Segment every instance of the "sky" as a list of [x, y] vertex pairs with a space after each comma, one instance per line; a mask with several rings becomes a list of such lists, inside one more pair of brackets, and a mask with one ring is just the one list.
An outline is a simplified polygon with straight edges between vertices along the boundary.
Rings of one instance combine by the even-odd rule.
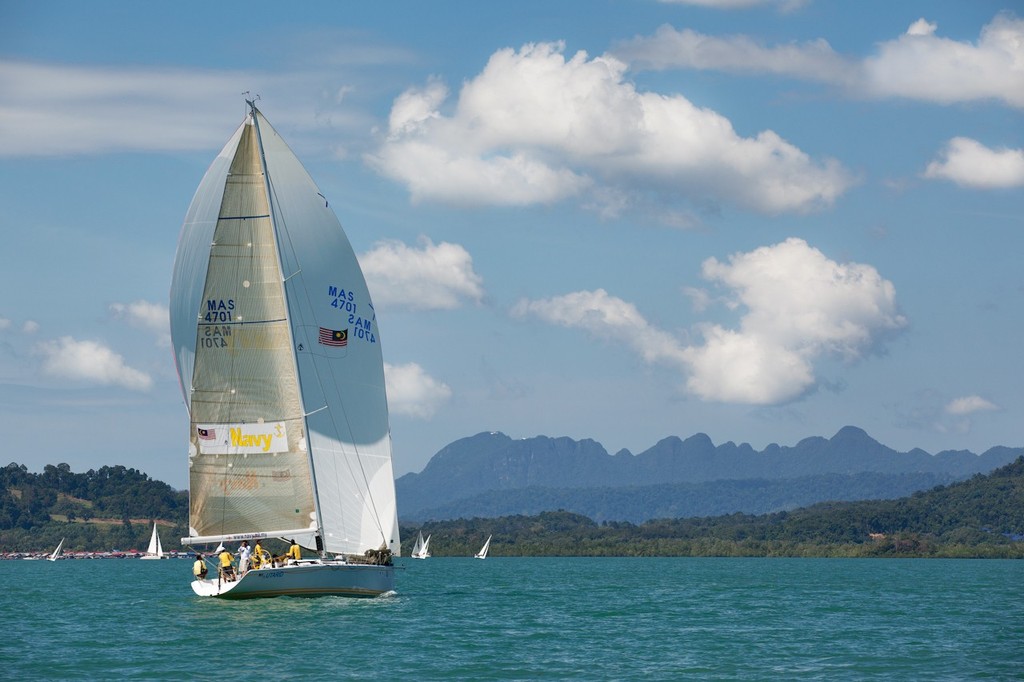
[[854, 424], [896, 451], [1024, 446], [1021, 341], [1024, 319], [1024, 7], [1016, 2], [884, 0], [520, 0], [516, 2], [73, 2], [1, 0], [0, 16], [0, 458], [37, 470], [63, 461], [76, 472], [118, 463], [186, 488], [188, 422], [169, 344], [167, 295], [181, 221], [205, 170], [244, 116], [251, 96], [309, 170], [347, 231], [374, 297], [385, 359], [396, 475], [418, 471], [451, 441], [485, 431], [596, 440], [609, 451], [641, 452], [666, 437], [706, 433], [716, 442], [789, 445]]

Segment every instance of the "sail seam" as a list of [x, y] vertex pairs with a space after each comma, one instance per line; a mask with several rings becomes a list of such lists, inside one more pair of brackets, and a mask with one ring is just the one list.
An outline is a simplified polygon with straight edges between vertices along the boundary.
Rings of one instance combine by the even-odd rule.
[[203, 327], [215, 327], [238, 326], [287, 322], [286, 318], [277, 318], [279, 319], [239, 321], [233, 321], [217, 322], [213, 323], [209, 322], [198, 322], [196, 326]]

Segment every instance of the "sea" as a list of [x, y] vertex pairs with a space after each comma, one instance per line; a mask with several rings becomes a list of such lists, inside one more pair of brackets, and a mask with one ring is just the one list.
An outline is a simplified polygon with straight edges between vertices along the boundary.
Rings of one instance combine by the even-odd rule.
[[127, 559], [40, 561], [0, 561], [0, 679], [134, 679], [557, 680], [1024, 680], [1024, 561], [996, 560], [733, 558], [509, 558], [494, 556], [482, 561], [471, 558], [400, 559], [396, 592], [374, 599], [284, 597], [244, 601], [196, 598], [190, 588], [190, 560], [146, 561]]

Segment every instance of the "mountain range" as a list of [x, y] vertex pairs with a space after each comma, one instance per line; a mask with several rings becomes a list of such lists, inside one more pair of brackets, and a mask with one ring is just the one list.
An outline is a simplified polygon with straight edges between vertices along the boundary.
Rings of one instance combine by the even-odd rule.
[[876, 441], [860, 428], [847, 425], [830, 438], [809, 437], [792, 446], [770, 445], [758, 452], [748, 444], [723, 443], [717, 446], [701, 432], [683, 440], [672, 435], [636, 455], [625, 449], [611, 455], [596, 440], [541, 436], [515, 440], [499, 432], [482, 433], [453, 442], [436, 453], [420, 473], [406, 474], [395, 481], [402, 521], [418, 521], [531, 514], [561, 509], [584, 515], [596, 521], [627, 521], [638, 523], [651, 519], [717, 515], [738, 512], [760, 514], [791, 509], [823, 501], [895, 498], [990, 471], [1022, 456], [1024, 448], [994, 447], [979, 455], [966, 451], [943, 451], [933, 455], [920, 449], [900, 453]]

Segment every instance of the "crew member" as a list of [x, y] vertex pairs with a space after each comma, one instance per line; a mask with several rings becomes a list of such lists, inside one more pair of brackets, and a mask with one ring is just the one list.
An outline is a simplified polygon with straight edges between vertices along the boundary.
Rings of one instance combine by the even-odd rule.
[[202, 554], [197, 552], [196, 557], [193, 567], [193, 573], [196, 579], [202, 580], [206, 578], [208, 569]]
[[236, 579], [233, 562], [233, 555], [227, 548], [223, 548], [219, 555], [220, 564], [219, 569], [221, 579], [225, 581], [232, 581]]
[[294, 539], [291, 539], [291, 544], [284, 558], [289, 562], [296, 562], [301, 560], [301, 551], [300, 547]]

